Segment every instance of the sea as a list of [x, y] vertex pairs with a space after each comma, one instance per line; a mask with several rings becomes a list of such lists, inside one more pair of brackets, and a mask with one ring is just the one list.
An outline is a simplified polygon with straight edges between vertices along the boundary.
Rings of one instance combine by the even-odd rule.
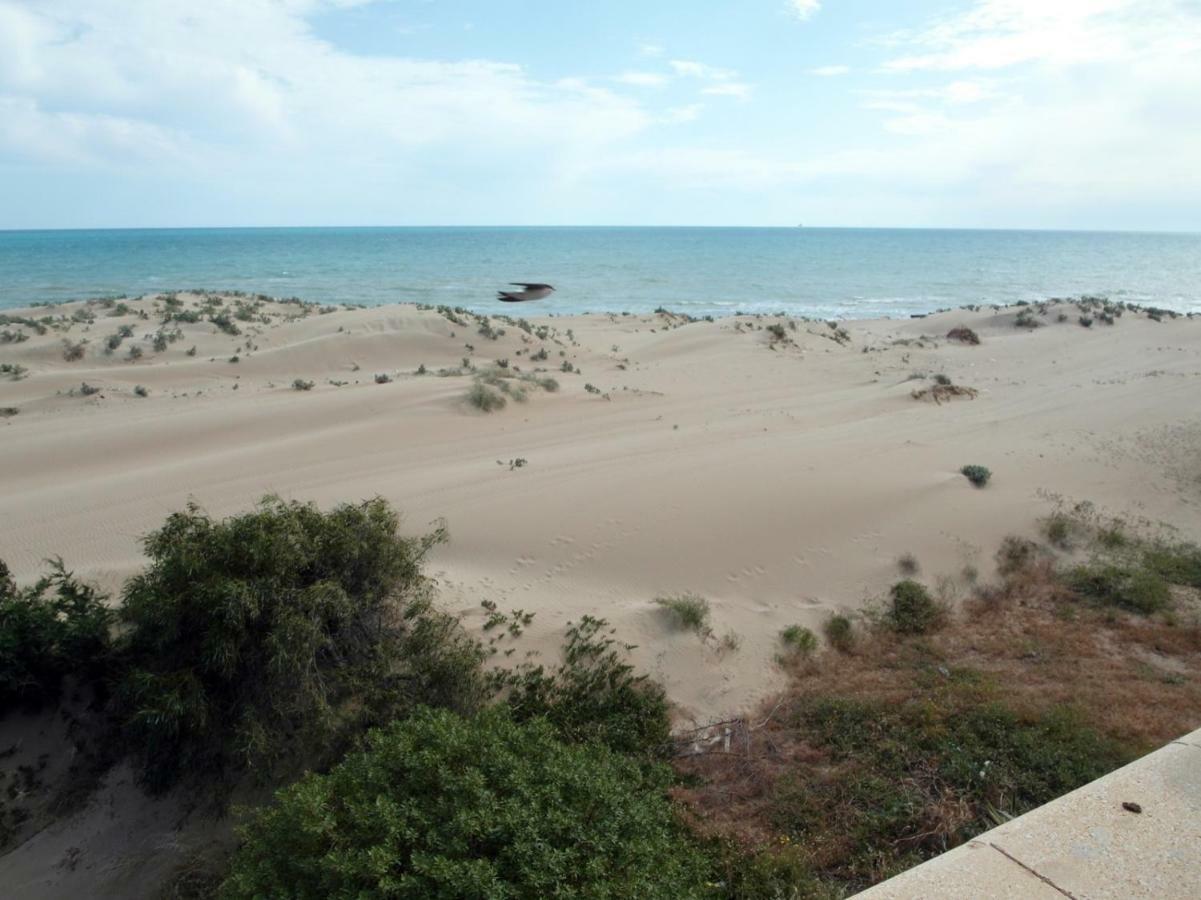
[[476, 310], [513, 312], [514, 306], [496, 302], [496, 291], [513, 282], [547, 282], [558, 289], [549, 299], [521, 307], [524, 313], [645, 312], [662, 307], [696, 316], [759, 312], [834, 318], [902, 317], [971, 304], [1000, 304], [1093, 294], [1186, 312], [1201, 312], [1201, 234], [1179, 233], [918, 229], [655, 227], [341, 227], [0, 231], [0, 310], [39, 303], [195, 288], [240, 291], [329, 303], [376, 305], [403, 303], [447, 304]]

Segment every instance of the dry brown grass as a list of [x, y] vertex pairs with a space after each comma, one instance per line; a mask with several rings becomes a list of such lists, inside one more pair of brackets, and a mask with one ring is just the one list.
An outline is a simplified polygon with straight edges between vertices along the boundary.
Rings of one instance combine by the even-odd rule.
[[[1041, 721], [1066, 708], [1128, 759], [1145, 753], [1201, 725], [1201, 635], [1196, 592], [1177, 593], [1176, 613], [1149, 617], [1087, 605], [1065, 588], [1048, 558], [1033, 556], [998, 585], [963, 599], [949, 625], [937, 633], [906, 638], [878, 628], [865, 633], [850, 653], [827, 653], [794, 666], [791, 686], [751, 718], [745, 741], [735, 741], [730, 751], [681, 758], [674, 763], [688, 785], [676, 791], [693, 827], [702, 835], [727, 841], [750, 853], [801, 853], [810, 870], [828, 884], [859, 889], [960, 843], [965, 837], [1001, 820], [987, 803], [946, 782], [936, 762], [915, 765], [897, 779], [897, 789], [919, 799], [899, 837], [881, 847], [856, 830], [877, 799], [855, 792], [867, 768], [861, 760], [834, 752], [805, 722], [806, 712], [822, 701], [847, 701], [885, 708], [969, 709], [999, 703], [1026, 724]], [[796, 821], [812, 821], [798, 837]]]
[[978, 391], [974, 388], [951, 384], [937, 384], [926, 388], [916, 389], [910, 393], [914, 400], [931, 400], [939, 405], [957, 398], [975, 399], [978, 395]]

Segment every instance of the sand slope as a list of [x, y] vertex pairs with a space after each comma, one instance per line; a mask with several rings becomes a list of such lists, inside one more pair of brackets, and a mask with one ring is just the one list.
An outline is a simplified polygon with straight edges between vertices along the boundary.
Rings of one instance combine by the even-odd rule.
[[[1112, 326], [1080, 327], [1074, 306], [1052, 306], [1033, 332], [1014, 327], [1015, 310], [943, 313], [925, 319], [845, 323], [846, 341], [825, 323], [745, 318], [689, 323], [665, 315], [531, 318], [530, 330], [493, 320], [506, 333], [494, 341], [432, 310], [398, 307], [320, 313], [268, 303], [233, 337], [205, 321], [180, 325], [181, 337], [160, 353], [150, 345], [161, 303], [147, 297], [119, 317], [93, 306], [94, 322], [0, 346], [0, 361], [29, 367], [22, 381], [0, 380], [0, 405], [20, 412], [0, 421], [0, 553], [21, 580], [34, 578], [44, 557], [59, 553], [70, 567], [113, 588], [141, 564], [138, 538], [192, 498], [215, 515], [234, 514], [268, 491], [327, 504], [382, 494], [402, 509], [413, 532], [444, 516], [453, 539], [432, 558], [445, 603], [479, 632], [482, 600], [537, 613], [512, 658], [555, 650], [565, 623], [586, 613], [608, 618], [637, 649], [636, 662], [664, 681], [684, 723], [743, 710], [781, 681], [774, 663], [780, 629], [795, 622], [817, 628], [832, 610], [861, 607], [897, 579], [896, 557], [913, 552], [929, 582], [975, 567], [987, 578], [997, 543], [1008, 532], [1030, 533], [1057, 500], [1090, 500], [1109, 513], [1166, 523], [1201, 537], [1201, 319], [1156, 321], [1128, 312]], [[526, 371], [544, 367], [562, 387], [486, 416], [464, 406], [469, 378], [411, 374], [459, 365], [464, 356], [480, 367], [502, 357]], [[711, 601], [713, 641], [675, 630], [651, 599], [684, 590]], [[980, 390], [978, 398], [938, 404], [910, 397], [935, 372]], [[957, 472], [966, 462], [988, 465], [995, 475], [987, 490], [976, 490]], [[963, 347], [942, 337], [959, 323], [976, 328], [983, 344]], [[111, 356], [101, 352], [102, 340], [123, 323], [135, 331]], [[63, 360], [63, 339], [89, 338], [82, 361]], [[85, 307], [75, 304], [26, 314], [66, 316]], [[66, 393], [85, 381], [103, 389], [89, 398]], [[774, 341], [765, 326], [785, 322], [786, 341]], [[296, 377], [315, 381], [311, 391], [292, 390]], [[737, 634], [738, 650], [721, 646], [726, 632]], [[139, 361], [125, 359], [132, 344], [145, 350]], [[527, 359], [545, 345], [546, 362]], [[558, 371], [567, 360], [583, 374]]]

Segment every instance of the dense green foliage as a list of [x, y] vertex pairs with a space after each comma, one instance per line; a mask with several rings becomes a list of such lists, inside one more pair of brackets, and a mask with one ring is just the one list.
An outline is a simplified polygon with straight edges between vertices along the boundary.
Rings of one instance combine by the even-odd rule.
[[664, 794], [666, 772], [641, 766], [597, 744], [566, 745], [545, 720], [516, 724], [502, 709], [494, 708], [472, 718], [426, 709], [371, 735], [366, 751], [352, 754], [325, 776], [312, 775], [280, 793], [277, 805], [262, 812], [249, 825], [222, 892], [225, 898], [284, 896], [296, 898], [523, 898], [684, 898], [702, 896], [707, 863], [678, 826]]
[[887, 624], [896, 631], [905, 634], [924, 634], [941, 626], [946, 618], [946, 609], [931, 597], [923, 585], [911, 579], [907, 579], [893, 585], [890, 590], [891, 606], [887, 614]]
[[1145, 567], [1170, 583], [1201, 589], [1201, 547], [1195, 544], [1187, 543], [1172, 544], [1158, 543], [1146, 547], [1143, 554], [1143, 563]]
[[35, 708], [58, 697], [64, 677], [73, 674], [90, 681], [100, 676], [110, 652], [109, 631], [111, 614], [105, 604], [105, 598], [93, 588], [76, 580], [63, 566], [61, 560], [52, 560], [50, 572], [30, 588], [18, 589], [10, 577], [8, 567], [0, 561], [0, 716], [16, 706]]
[[482, 696], [479, 648], [460, 634], [454, 621], [432, 610], [419, 569], [423, 554], [445, 535], [441, 530], [420, 540], [399, 537], [397, 515], [382, 498], [323, 512], [311, 505], [266, 498], [253, 512], [216, 522], [194, 506], [170, 516], [164, 526], [144, 539], [151, 565], [127, 584], [121, 616], [128, 627], [124, 640], [126, 666], [118, 694], [126, 737], [143, 761], [146, 781], [153, 790], [168, 787], [184, 773], [244, 769], [265, 771], [277, 760], [337, 752], [340, 737], [389, 720], [420, 703], [472, 711]]
[[569, 624], [562, 665], [550, 672], [541, 666], [522, 669], [508, 679], [508, 704], [515, 719], [524, 721], [537, 717], [546, 719], [557, 729], [562, 739], [574, 743], [593, 741], [604, 744], [618, 752], [642, 756], [660, 756], [668, 746], [670, 723], [667, 701], [663, 689], [644, 675], [636, 675], [632, 666], [625, 661], [605, 621], [585, 615], [579, 624]]

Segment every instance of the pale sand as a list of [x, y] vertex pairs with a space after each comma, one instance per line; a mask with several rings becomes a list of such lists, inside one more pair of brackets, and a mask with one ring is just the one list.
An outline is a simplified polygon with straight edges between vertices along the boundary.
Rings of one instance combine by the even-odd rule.
[[[453, 539], [430, 560], [444, 603], [481, 636], [482, 600], [537, 613], [512, 659], [534, 650], [551, 659], [568, 621], [587, 614], [606, 618], [635, 649], [634, 662], [664, 683], [684, 725], [746, 710], [781, 683], [778, 632], [793, 622], [817, 628], [833, 611], [863, 607], [898, 578], [897, 557], [914, 553], [929, 583], [974, 565], [986, 579], [1002, 536], [1031, 533], [1057, 501], [1091, 501], [1106, 513], [1173, 526], [1201, 538], [1201, 318], [1156, 322], [1128, 313], [1112, 326], [1057, 321], [1031, 332], [1013, 327], [1016, 310], [942, 313], [925, 319], [844, 323], [851, 341], [839, 345], [824, 322], [799, 322], [791, 342], [769, 350], [768, 317], [682, 324], [665, 316], [530, 318], [557, 331], [544, 364], [516, 354], [544, 344], [513, 326], [495, 343], [433, 312], [403, 306], [338, 312], [253, 327], [233, 338], [204, 323], [182, 326], [186, 337], [158, 354], [146, 339], [156, 321], [105, 317], [68, 335], [91, 338], [84, 361], [64, 362], [58, 333], [0, 347], [0, 360], [29, 367], [26, 380], [0, 380], [0, 407], [17, 406], [21, 414], [0, 421], [0, 553], [21, 581], [34, 578], [49, 555], [113, 590], [143, 563], [138, 538], [192, 498], [217, 517], [239, 512], [267, 492], [328, 505], [382, 494], [404, 512], [411, 533], [444, 516]], [[466, 353], [479, 365], [503, 357], [526, 370], [545, 365], [562, 387], [486, 416], [464, 407], [468, 378], [412, 375], [415, 368], [456, 366]], [[686, 590], [709, 598], [715, 638], [707, 641], [673, 628], [652, 598]], [[914, 372], [941, 373], [979, 390], [979, 398], [938, 404], [911, 399]], [[135, 336], [109, 358], [99, 352], [103, 338], [123, 322], [136, 326]], [[971, 462], [992, 468], [992, 484], [976, 491], [957, 470]], [[984, 344], [964, 347], [942, 337], [959, 323], [976, 328]], [[83, 380], [104, 388], [92, 398], [64, 395]], [[256, 328], [258, 350], [227, 360]], [[584, 374], [559, 373], [560, 349]], [[291, 389], [295, 377], [318, 382], [308, 393]], [[129, 345], [143, 346], [145, 359], [124, 361]], [[723, 649], [719, 637], [736, 633], [739, 649]], [[375, 385], [376, 372], [394, 373], [394, 383]], [[30, 313], [70, 313], [78, 304]]]

